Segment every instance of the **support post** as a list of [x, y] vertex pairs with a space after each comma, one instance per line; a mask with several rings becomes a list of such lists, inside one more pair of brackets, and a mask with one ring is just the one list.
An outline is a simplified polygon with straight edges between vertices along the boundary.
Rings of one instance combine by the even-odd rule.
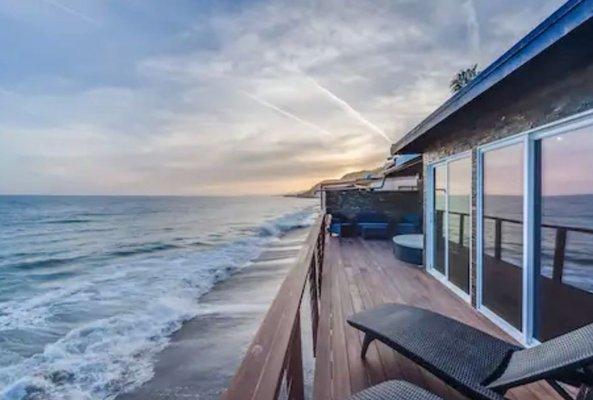
[[496, 259], [501, 259], [502, 249], [502, 220], [497, 218], [496, 220], [495, 218], [495, 231], [494, 250], [494, 254]]
[[459, 244], [463, 247], [464, 228], [464, 220], [465, 214], [460, 213], [459, 215], [460, 217], [459, 236]]
[[565, 254], [567, 234], [567, 230], [564, 228], [556, 228], [556, 234], [555, 245], [553, 267], [553, 281], [557, 283], [561, 283], [562, 281], [563, 271], [565, 258]]

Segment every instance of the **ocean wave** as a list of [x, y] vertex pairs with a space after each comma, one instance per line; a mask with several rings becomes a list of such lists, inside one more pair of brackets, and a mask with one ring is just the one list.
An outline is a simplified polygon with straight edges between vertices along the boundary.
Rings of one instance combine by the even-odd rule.
[[292, 230], [310, 226], [314, 221], [315, 215], [310, 208], [301, 212], [288, 214], [272, 221], [270, 221], [257, 228], [258, 235], [265, 237], [268, 236], [280, 236]]
[[[310, 225], [314, 221], [313, 208], [269, 220], [253, 230], [253, 234], [216, 246], [179, 246], [160, 243], [151, 243], [141, 247], [109, 253], [104, 266], [85, 270], [84, 275], [67, 281], [39, 295], [0, 303], [0, 335], [11, 330], [53, 329], [53, 324], [63, 327], [65, 322], [61, 316], [66, 315], [78, 322], [69, 328], [67, 333], [48, 341], [39, 353], [20, 359], [13, 354], [0, 355], [0, 400], [48, 399], [56, 400], [77, 399], [113, 399], [120, 393], [133, 389], [152, 377], [154, 356], [167, 345], [169, 336], [185, 321], [200, 314], [199, 297], [209, 291], [217, 283], [250, 264], [262, 251], [264, 247], [292, 229]], [[89, 320], [89, 310], [103, 312], [102, 317]], [[154, 253], [149, 257], [127, 258], [126, 255]], [[72, 261], [68, 259], [55, 259], [48, 265]], [[78, 321], [71, 311], [76, 309], [81, 315]], [[1, 359], [14, 361], [4, 364]]]
[[67, 257], [65, 258], [45, 258], [37, 260], [31, 261], [25, 261], [17, 263], [7, 265], [7, 267], [12, 268], [18, 269], [29, 270], [43, 268], [49, 268], [63, 265], [75, 262], [81, 259], [83, 257]]
[[93, 222], [93, 220], [87, 219], [78, 219], [74, 218], [72, 219], [64, 219], [56, 220], [42, 221], [43, 223], [50, 224], [77, 224]]
[[147, 254], [156, 252], [169, 250], [176, 249], [180, 248], [180, 246], [164, 243], [151, 243], [140, 246], [133, 246], [129, 248], [106, 253], [105, 256], [110, 257], [124, 257], [138, 255], [143, 254]]
[[202, 247], [209, 247], [213, 245], [212, 243], [205, 241], [194, 241], [190, 243], [191, 246]]

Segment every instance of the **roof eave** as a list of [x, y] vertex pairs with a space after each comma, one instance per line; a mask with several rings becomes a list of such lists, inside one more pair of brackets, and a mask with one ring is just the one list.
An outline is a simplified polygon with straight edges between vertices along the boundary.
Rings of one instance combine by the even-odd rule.
[[[515, 71], [529, 62], [529, 61], [593, 16], [593, 0], [570, 0], [555, 12], [494, 62], [465, 87], [459, 91], [399, 140], [391, 146], [391, 154], [409, 151], [411, 144], [429, 131]], [[416, 147], [413, 151], [419, 151]]]

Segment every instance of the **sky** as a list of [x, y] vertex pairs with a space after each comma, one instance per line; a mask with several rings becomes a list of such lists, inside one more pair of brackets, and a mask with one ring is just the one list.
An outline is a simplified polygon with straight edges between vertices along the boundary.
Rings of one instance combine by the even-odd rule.
[[449, 81], [458, 70], [477, 62], [483, 69], [562, 4], [560, 0], [351, 0], [335, 1], [115, 0], [0, 0], [0, 194], [86, 194], [209, 195], [275, 194], [304, 190], [321, 179], [338, 177], [350, 171], [380, 166], [389, 154], [389, 145], [407, 132], [450, 96]]

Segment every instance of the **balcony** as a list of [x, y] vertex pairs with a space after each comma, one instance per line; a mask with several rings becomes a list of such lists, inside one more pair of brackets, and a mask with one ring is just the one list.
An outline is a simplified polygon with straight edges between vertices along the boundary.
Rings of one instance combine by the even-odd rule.
[[[325, 235], [326, 218], [321, 217], [314, 225], [294, 267], [281, 287], [243, 361], [224, 396], [225, 400], [252, 399], [263, 400], [281, 398], [302, 399], [311, 397], [316, 400], [342, 399], [365, 388], [389, 379], [403, 379], [423, 387], [447, 399], [463, 399], [464, 397], [429, 373], [376, 340], [369, 349], [366, 360], [360, 358], [362, 335], [346, 324], [346, 318], [356, 312], [389, 302], [410, 304], [439, 312], [510, 341], [510, 337], [440, 282], [423, 270], [395, 259], [389, 241], [365, 241], [359, 238], [336, 238]], [[511, 390], [505, 395], [510, 399], [561, 399], [546, 383], [538, 382]], [[303, 370], [303, 359], [312, 357], [314, 364], [313, 382], [308, 383]], [[311, 335], [313, 355], [303, 353], [304, 334]], [[301, 323], [306, 317], [310, 324]]]

